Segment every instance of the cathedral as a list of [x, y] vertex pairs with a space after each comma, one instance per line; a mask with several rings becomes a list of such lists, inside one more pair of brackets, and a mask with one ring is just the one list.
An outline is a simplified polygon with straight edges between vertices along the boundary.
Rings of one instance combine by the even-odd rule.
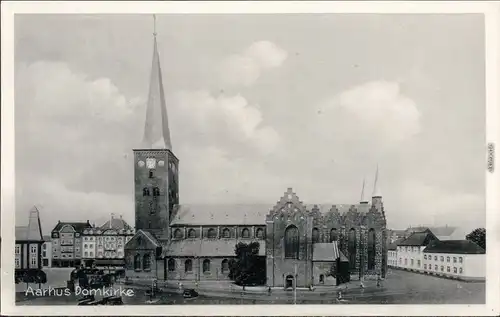
[[359, 204], [323, 205], [307, 204], [300, 200], [297, 194], [289, 187], [275, 204], [197, 205], [182, 205], [179, 199], [179, 161], [172, 148], [156, 35], [154, 34], [152, 67], [143, 141], [134, 151], [135, 217], [136, 235], [125, 245], [126, 275], [129, 279], [152, 280], [189, 280], [193, 281], [214, 280], [228, 280], [230, 259], [235, 258], [235, 247], [238, 242], [259, 242], [259, 256], [265, 257], [267, 285], [271, 287], [309, 287], [315, 285], [334, 285], [342, 267], [350, 278], [379, 275], [385, 278], [387, 267], [387, 234], [385, 213], [378, 183], [378, 167], [376, 173], [373, 196], [370, 201], [366, 198], [364, 184]]

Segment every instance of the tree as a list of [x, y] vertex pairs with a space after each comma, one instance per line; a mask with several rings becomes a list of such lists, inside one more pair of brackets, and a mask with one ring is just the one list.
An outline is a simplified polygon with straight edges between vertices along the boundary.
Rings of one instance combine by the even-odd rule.
[[477, 228], [467, 235], [466, 238], [468, 240], [474, 242], [484, 249], [486, 250], [486, 229], [484, 228]]
[[239, 285], [261, 285], [266, 283], [266, 267], [265, 257], [259, 256], [259, 250], [260, 246], [258, 242], [252, 242], [248, 244], [240, 242], [235, 246], [235, 251], [236, 259], [231, 259], [229, 266], [230, 271], [229, 274], [229, 278]]

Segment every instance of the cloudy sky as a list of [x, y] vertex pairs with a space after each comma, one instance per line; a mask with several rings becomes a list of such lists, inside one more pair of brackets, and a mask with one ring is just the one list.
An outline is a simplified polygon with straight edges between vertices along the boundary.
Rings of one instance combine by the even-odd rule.
[[[158, 15], [157, 20], [158, 41], [174, 151], [180, 160], [180, 198], [182, 203], [273, 203], [291, 186], [305, 203], [358, 203], [364, 176], [371, 194], [376, 166], [380, 166], [380, 181], [389, 227], [398, 228], [419, 224], [458, 225], [468, 229], [485, 224], [485, 100], [483, 19], [481, 15], [365, 15], [358, 14], [282, 15]], [[15, 96], [17, 224], [25, 223], [31, 206], [35, 204], [40, 207], [45, 234], [59, 221], [91, 220], [99, 224], [114, 212], [133, 224], [133, 171], [132, 150], [142, 139], [152, 53], [153, 18], [146, 15], [83, 16], [79, 15], [17, 15], [15, 22]]]

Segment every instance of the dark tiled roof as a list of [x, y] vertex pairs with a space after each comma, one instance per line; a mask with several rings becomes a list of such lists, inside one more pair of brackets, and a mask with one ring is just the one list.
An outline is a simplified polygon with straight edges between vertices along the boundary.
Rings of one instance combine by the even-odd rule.
[[471, 241], [467, 240], [449, 240], [445, 241], [436, 241], [432, 243], [424, 249], [424, 253], [439, 253], [472, 254], [484, 254], [485, 250], [475, 243]]
[[424, 246], [434, 239], [438, 239], [429, 231], [425, 231], [423, 232], [416, 232], [412, 233], [409, 237], [400, 242], [398, 245], [405, 246]]
[[395, 241], [394, 243], [390, 243], [388, 247], [388, 250], [392, 251], [397, 250], [397, 244]]
[[110, 220], [109, 220], [103, 224], [100, 228], [102, 230], [110, 229], [121, 230], [127, 230], [131, 229], [131, 227], [127, 222], [122, 219], [118, 218], [114, 218]]
[[391, 250], [397, 250], [397, 246], [401, 244], [405, 239], [406, 238], [398, 238], [400, 239], [396, 239], [393, 243], [390, 243], [388, 247], [390, 251]]
[[72, 226], [76, 232], [83, 232], [83, 230], [87, 228], [91, 228], [89, 221], [85, 222], [58, 222], [58, 223], [54, 228], [52, 231], [60, 231], [63, 226], [68, 225]]
[[139, 230], [138, 232], [142, 233], [145, 236], [154, 244], [158, 247], [162, 245], [161, 244], [155, 236], [149, 232], [144, 230]]
[[[210, 205], [194, 204], [192, 205], [182, 205], [176, 206], [177, 210], [173, 219], [171, 225], [210, 225], [214, 224], [221, 225], [265, 225], [266, 217], [275, 205], [259, 204], [236, 204], [232, 205], [216, 204]], [[372, 205], [368, 204], [337, 204], [335, 206], [341, 215], [346, 214], [353, 205], [359, 213], [367, 213]], [[306, 210], [311, 211], [316, 207], [320, 213], [324, 215], [331, 211], [333, 204], [304, 204]]]
[[265, 256], [265, 248], [266, 250], [265, 240], [241, 239], [216, 239], [212, 240], [208, 239], [184, 239], [186, 240], [172, 241], [164, 251], [162, 256], [203, 257], [235, 257], [235, 247], [237, 243], [241, 242], [245, 243], [258, 242], [260, 246], [259, 249], [259, 255]]
[[421, 232], [426, 231], [424, 230], [429, 230], [437, 237], [448, 237], [450, 236], [457, 231], [456, 227], [447, 226], [433, 227], [424, 226], [420, 226], [418, 227], [411, 227], [407, 229], [406, 228], [406, 233]]
[[208, 225], [212, 224], [223, 225], [265, 225], [266, 217], [273, 205], [255, 204], [215, 205], [203, 205], [182, 205], [178, 206], [177, 212], [172, 220], [171, 225]]

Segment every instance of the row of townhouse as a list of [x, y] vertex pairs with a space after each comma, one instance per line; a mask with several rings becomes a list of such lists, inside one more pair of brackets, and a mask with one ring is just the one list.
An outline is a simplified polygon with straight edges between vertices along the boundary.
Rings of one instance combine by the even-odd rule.
[[388, 250], [388, 266], [417, 272], [464, 280], [484, 280], [486, 272], [485, 259], [485, 250], [475, 243], [468, 240], [440, 240], [431, 230], [427, 229], [421, 232], [414, 232], [406, 238], [398, 240], [390, 244]]
[[124, 245], [135, 235], [135, 230], [122, 219], [111, 216], [109, 220], [101, 226], [91, 225], [89, 219], [85, 222], [63, 222], [59, 221], [49, 235], [43, 236], [41, 227], [39, 211], [36, 206], [30, 210], [28, 226], [15, 226], [15, 248], [14, 261], [16, 270], [39, 269], [46, 267], [74, 267], [80, 265], [90, 266], [94, 264], [99, 267], [119, 267], [124, 265]]
[[121, 218], [114, 218], [112, 215], [110, 220], [98, 227], [90, 224], [90, 221], [82, 222], [63, 222], [59, 221], [52, 231], [50, 236], [44, 236], [44, 241], [42, 247], [42, 258], [43, 266], [48, 267], [73, 267], [81, 265], [88, 266], [97, 265], [95, 266], [115, 267], [124, 266], [124, 245], [135, 235], [135, 230]]

